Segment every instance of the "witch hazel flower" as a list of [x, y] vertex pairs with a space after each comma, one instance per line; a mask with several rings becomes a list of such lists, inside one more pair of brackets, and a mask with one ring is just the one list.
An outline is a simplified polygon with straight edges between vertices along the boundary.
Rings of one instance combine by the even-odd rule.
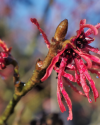
[[2, 50], [1, 52], [0, 50], [0, 70], [5, 69], [7, 65], [6, 63], [6, 59], [9, 57], [11, 57], [10, 51], [11, 53], [11, 48], [8, 48], [5, 43], [1, 40], [0, 41], [0, 46]]
[[[86, 24], [86, 19], [84, 19], [80, 21], [80, 26], [78, 31], [77, 29], [77, 35], [73, 37], [70, 38], [70, 40], [66, 40], [65, 38], [66, 37], [62, 35], [62, 31], [57, 33], [57, 29], [56, 31], [53, 39], [54, 39], [57, 41], [66, 42], [66, 47], [62, 50], [58, 50], [58, 52], [52, 60], [48, 68], [47, 69], [45, 74], [41, 80], [42, 82], [46, 80], [50, 75], [53, 69], [57, 72], [58, 76], [57, 83], [57, 96], [58, 102], [61, 112], [67, 111], [66, 110], [66, 109], [61, 98], [63, 96], [66, 102], [69, 109], [69, 115], [67, 119], [68, 120], [72, 120], [73, 117], [72, 112], [72, 104], [69, 96], [66, 91], [64, 87], [63, 82], [66, 82], [67, 85], [70, 85], [71, 88], [78, 93], [88, 98], [89, 103], [93, 102], [92, 101], [89, 94], [90, 90], [90, 86], [91, 88], [92, 89], [95, 101], [99, 96], [98, 92], [95, 86], [95, 82], [92, 79], [88, 71], [89, 71], [98, 75], [99, 78], [100, 76], [100, 72], [97, 70], [100, 66], [100, 58], [99, 58], [96, 56], [90, 54], [90, 51], [100, 54], [100, 52], [98, 48], [95, 48], [89, 45], [90, 43], [94, 41], [94, 38], [90, 37], [91, 34], [97, 35], [98, 33], [98, 28], [100, 28], [100, 23], [94, 26], [90, 24]], [[35, 24], [42, 34], [49, 50], [50, 47], [50, 44], [44, 32], [40, 27], [36, 19], [34, 18], [30, 20]], [[72, 82], [76, 82], [83, 90], [83, 92], [78, 90], [72, 83]], [[57, 28], [61, 29], [64, 25], [64, 23], [68, 23], [68, 22], [65, 18], [65, 20], [61, 22]], [[74, 71], [75, 75], [73, 77], [73, 75], [66, 72], [66, 71], [70, 70]], [[63, 29], [63, 31], [64, 29], [66, 34], [67, 27], [64, 27]], [[85, 32], [84, 33], [84, 28], [90, 28]], [[89, 86], [86, 81], [87, 79], [89, 82]], [[61, 38], [60, 38], [57, 36], [61, 36]], [[85, 61], [85, 62], [83, 61], [84, 59]]]

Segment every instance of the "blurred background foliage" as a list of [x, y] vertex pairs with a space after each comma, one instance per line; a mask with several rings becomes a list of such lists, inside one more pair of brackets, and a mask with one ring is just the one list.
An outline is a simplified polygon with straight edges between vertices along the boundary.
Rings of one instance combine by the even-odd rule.
[[[35, 66], [35, 64], [38, 58], [44, 59], [48, 51], [48, 50], [40, 33], [34, 25], [30, 22], [30, 18], [36, 18], [39, 22], [41, 27], [46, 33], [49, 40], [53, 37], [57, 26], [60, 22], [66, 18], [69, 23], [68, 28], [68, 32], [66, 36], [67, 39], [76, 34], [76, 30], [78, 30], [80, 20], [85, 18], [88, 23], [95, 25], [100, 22], [100, 0], [69, 0], [71, 1], [65, 0], [0, 0], [0, 39], [4, 40], [8, 47], [12, 47], [12, 54], [14, 58], [18, 61], [19, 67], [20, 76], [22, 81], [27, 81], [31, 76]], [[54, 71], [52, 74], [46, 81], [29, 92], [21, 99], [15, 109], [14, 114], [10, 117], [8, 121], [8, 125], [31, 125], [40, 124], [37, 122], [41, 121], [41, 125], [43, 125], [43, 121], [44, 122], [49, 124], [60, 125], [99, 125], [100, 121], [100, 98], [97, 99], [97, 102], [94, 102], [91, 104], [88, 103], [87, 99], [79, 95], [73, 91], [65, 84], [66, 89], [72, 101], [73, 107], [73, 120], [67, 122], [68, 110], [62, 114], [59, 110], [56, 95], [56, 90], [57, 82], [56, 75]], [[9, 66], [4, 70], [0, 72], [1, 77], [0, 78], [0, 115], [2, 114], [9, 101], [12, 97], [14, 90], [14, 86], [12, 81], [13, 71], [13, 66]], [[100, 49], [100, 29], [99, 34], [95, 38], [95, 42], [91, 45]], [[100, 80], [95, 74], [91, 74], [95, 82], [97, 87], [100, 95]], [[59, 120], [59, 124], [55, 123]], [[56, 117], [56, 121], [54, 120]]]

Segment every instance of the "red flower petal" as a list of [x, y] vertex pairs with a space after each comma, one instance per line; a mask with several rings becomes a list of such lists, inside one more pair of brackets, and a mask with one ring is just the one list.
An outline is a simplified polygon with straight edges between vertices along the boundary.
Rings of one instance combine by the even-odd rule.
[[41, 80], [42, 82], [46, 80], [50, 75], [52, 71], [54, 66], [58, 60], [60, 55], [65, 51], [66, 48], [67, 50], [68, 45], [66, 45], [66, 47], [61, 51], [52, 59], [51, 63], [48, 68], [47, 67], [46, 73]]
[[91, 103], [92, 102], [89, 96], [89, 93], [90, 89], [86, 82], [86, 78], [84, 74], [80, 74], [80, 78], [81, 84], [86, 96], [87, 96], [89, 103]]
[[70, 99], [66, 91], [64, 90], [62, 80], [60, 73], [58, 76], [60, 75], [60, 79], [58, 79], [58, 85], [60, 85], [60, 89], [63, 96], [64, 97], [69, 109], [69, 115], [67, 119], [68, 120], [72, 120], [73, 116], [72, 115], [72, 104]]
[[86, 19], [84, 19], [80, 21], [80, 27], [84, 24], [86, 24]]
[[88, 65], [87, 64], [87, 68], [91, 68], [92, 67], [92, 63], [90, 59], [91, 58], [86, 57], [88, 56], [82, 55], [80, 56], [86, 61]]
[[[84, 28], [90, 28], [94, 34], [95, 35], [99, 34], [98, 33], [97, 27], [96, 29], [95, 26], [94, 26], [90, 24], [85, 24], [81, 26], [78, 32], [78, 37], [80, 35], [81, 31], [83, 31]], [[85, 32], [85, 36], [89, 36], [86, 34]]]
[[52, 71], [54, 66], [58, 60], [59, 58], [59, 56], [55, 56], [51, 62], [51, 63], [47, 69], [45, 74], [41, 80], [42, 82], [46, 80], [50, 75]]
[[75, 82], [74, 76], [70, 74], [63, 71], [62, 75], [67, 78], [71, 81]]
[[47, 46], [47, 48], [50, 48], [50, 44], [49, 40], [48, 40], [46, 35], [42, 29], [41, 29], [39, 24], [37, 20], [34, 18], [32, 18], [30, 19], [32, 23], [34, 23], [42, 34], [45, 42]]
[[100, 64], [100, 58], [96, 57], [96, 56], [84, 53], [85, 57], [86, 56], [95, 62]]
[[97, 29], [100, 28], [100, 23], [99, 23], [96, 25], [95, 26]]
[[100, 72], [94, 69], [87, 69], [92, 73], [93, 73], [97, 74], [100, 79]]
[[[87, 36], [91, 34], [92, 34], [92, 32], [91, 28], [89, 29], [85, 32], [85, 36]], [[100, 24], [99, 22], [96, 26], [95, 24], [95, 28], [98, 28], [96, 29], [100, 28]]]
[[100, 50], [97, 48], [91, 47], [90, 45], [86, 45], [86, 49], [88, 49], [90, 51], [94, 52], [98, 54], [100, 54]]
[[92, 61], [92, 68], [95, 69], [100, 69], [100, 64], [96, 63], [97, 62]]
[[89, 36], [88, 36], [86, 37], [85, 38], [87, 42], [87, 44], [89, 44], [93, 42], [94, 40], [95, 39]]
[[65, 68], [66, 64], [65, 60], [63, 58], [60, 65], [60, 68], [58, 76], [58, 86], [60, 86], [60, 89], [63, 96], [64, 97], [69, 109], [69, 115], [67, 119], [68, 120], [72, 120], [72, 104], [70, 99], [68, 95], [64, 89], [63, 87], [62, 78], [62, 74]]
[[86, 66], [85, 68], [84, 63], [81, 59], [77, 60], [79, 59], [75, 59], [75, 63], [80, 74], [80, 80], [81, 84], [86, 96], [87, 96], [89, 103], [91, 103], [92, 102], [89, 96], [89, 93], [90, 89], [86, 82], [86, 78], [84, 74], [85, 70], [86, 72]]
[[59, 106], [60, 109], [62, 113], [65, 111], [66, 111], [66, 109], [63, 103], [62, 102], [61, 98], [60, 89], [57, 84], [57, 98]]
[[78, 55], [83, 56], [84, 55], [92, 60], [97, 63], [100, 63], [100, 58], [96, 57], [98, 56], [91, 55], [87, 53], [82, 52], [81, 49], [79, 49], [80, 51], [74, 49], [74, 50]]
[[[93, 91], [93, 93], [95, 101], [97, 100], [95, 99], [99, 97], [99, 95], [97, 89], [96, 89], [94, 81], [92, 80], [86, 68], [86, 66], [85, 66], [83, 61], [81, 60], [83, 59], [78, 60], [80, 61], [80, 64], [82, 67], [83, 68], [85, 68], [84, 72], [83, 72], [88, 80]], [[83, 65], [84, 66], [82, 66], [82, 65]], [[84, 69], [82, 69], [82, 70], [83, 70]]]
[[69, 70], [75, 70], [76, 69], [74, 64], [69, 64], [65, 67], [69, 68]]
[[79, 91], [67, 78], [63, 77], [62, 76], [63, 81], [67, 83], [65, 84], [67, 84], [76, 92], [81, 95], [85, 96], [86, 97], [84, 93], [81, 92], [83, 91]]
[[[65, 72], [66, 71], [62, 71], [62, 75], [67, 78], [71, 81], [75, 82], [74, 76], [70, 74]], [[59, 73], [59, 68], [55, 67], [54, 66], [54, 70], [58, 73]]]
[[77, 73], [77, 70], [75, 70], [75, 79], [78, 85], [81, 86], [80, 79], [80, 74]]
[[93, 80], [91, 78], [88, 72], [86, 70], [85, 74], [91, 86], [93, 93], [95, 101], [97, 100], [95, 99], [99, 97], [99, 94], [95, 86], [95, 84]]
[[67, 93], [63, 88], [61, 91], [64, 97], [69, 109], [69, 117], [68, 115], [67, 120], [72, 120], [73, 117], [72, 112], [72, 104], [70, 99]]

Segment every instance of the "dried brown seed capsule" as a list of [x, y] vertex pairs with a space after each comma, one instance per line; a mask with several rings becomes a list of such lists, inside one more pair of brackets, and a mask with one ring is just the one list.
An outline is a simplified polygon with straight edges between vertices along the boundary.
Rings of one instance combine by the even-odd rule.
[[66, 35], [68, 27], [68, 20], [66, 19], [64, 20], [60, 23], [56, 29], [56, 31], [54, 37], [57, 41], [60, 41], [64, 39]]

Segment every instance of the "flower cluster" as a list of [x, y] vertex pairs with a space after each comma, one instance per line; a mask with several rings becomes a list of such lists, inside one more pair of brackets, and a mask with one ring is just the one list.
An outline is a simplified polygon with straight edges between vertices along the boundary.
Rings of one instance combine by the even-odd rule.
[[[53, 59], [51, 63], [48, 68], [47, 67], [46, 73], [42, 79], [41, 80], [41, 81], [45, 81], [50, 75], [53, 69], [57, 72], [58, 76], [57, 92], [57, 96], [58, 102], [61, 112], [62, 112], [66, 111], [65, 107], [61, 99], [61, 96], [63, 96], [68, 106], [69, 110], [69, 115], [67, 119], [68, 120], [72, 120], [73, 116], [72, 115], [72, 104], [70, 99], [67, 93], [64, 88], [63, 83], [63, 81], [66, 81], [67, 84], [71, 86], [71, 88], [80, 94], [88, 98], [89, 103], [93, 102], [92, 101], [89, 94], [91, 86], [91, 90], [92, 89], [95, 101], [99, 96], [98, 92], [95, 86], [95, 84], [90, 75], [88, 71], [89, 71], [98, 75], [99, 78], [100, 76], [100, 72], [97, 70], [100, 65], [100, 58], [99, 58], [96, 56], [90, 54], [90, 51], [100, 54], [100, 52], [98, 49], [91, 46], [89, 44], [94, 41], [94, 38], [90, 37], [91, 34], [97, 35], [98, 33], [98, 28], [100, 28], [100, 23], [94, 26], [89, 24], [86, 24], [86, 19], [84, 19], [80, 21], [80, 27], [78, 31], [77, 29], [77, 35], [71, 38], [70, 41], [63, 50], [59, 51], [58, 52], [58, 53]], [[80, 86], [81, 86], [84, 92], [84, 93], [78, 90], [77, 89], [70, 81], [75, 82]], [[50, 43], [48, 41], [46, 36], [44, 32], [42, 30], [42, 33], [48, 47], [48, 48], [50, 47]], [[32, 23], [36, 24], [38, 28], [40, 31], [41, 33], [41, 30], [38, 23], [36, 19], [31, 19]], [[75, 76], [72, 75], [66, 72], [67, 70], [71, 70], [75, 72]], [[85, 32], [84, 33], [84, 28], [90, 28]], [[86, 81], [87, 79], [89, 82], [89, 86]], [[83, 61], [84, 59], [85, 61], [85, 62]]]
[[11, 53], [11, 48], [8, 48], [5, 43], [1, 40], [0, 41], [0, 46], [2, 49], [2, 51], [0, 51], [0, 70], [1, 70], [5, 68], [6, 68], [7, 65], [6, 60], [8, 57], [11, 57], [10, 51]]

